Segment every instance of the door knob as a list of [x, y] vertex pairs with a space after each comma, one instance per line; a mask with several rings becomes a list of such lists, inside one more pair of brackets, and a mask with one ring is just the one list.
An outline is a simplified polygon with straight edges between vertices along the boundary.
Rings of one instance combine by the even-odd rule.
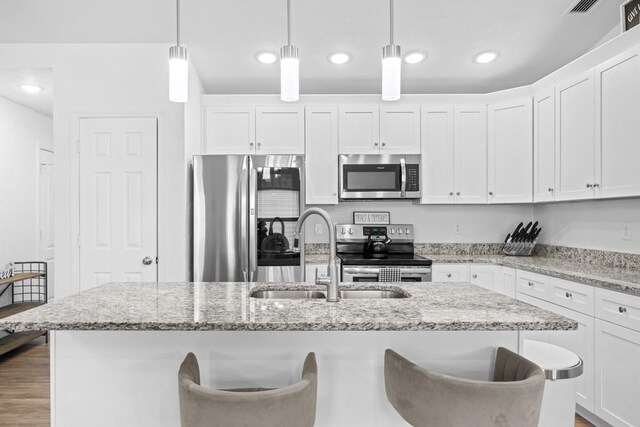
[[147, 256], [142, 261], [143, 264], [146, 265], [151, 265], [153, 261], [151, 257]]

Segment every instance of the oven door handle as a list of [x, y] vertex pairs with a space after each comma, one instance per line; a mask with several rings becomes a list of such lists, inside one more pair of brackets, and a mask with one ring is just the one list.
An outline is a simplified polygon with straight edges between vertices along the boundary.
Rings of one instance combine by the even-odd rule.
[[401, 160], [400, 158], [401, 174], [401, 198], [405, 198], [406, 196], [406, 182], [407, 178], [406, 167], [406, 163], [404, 158], [402, 158]]
[[[364, 267], [348, 267], [344, 266], [343, 269], [343, 274], [379, 274], [380, 268]], [[428, 274], [432, 272], [430, 267], [421, 268], [400, 268], [401, 274]], [[387, 268], [393, 268], [392, 266]]]

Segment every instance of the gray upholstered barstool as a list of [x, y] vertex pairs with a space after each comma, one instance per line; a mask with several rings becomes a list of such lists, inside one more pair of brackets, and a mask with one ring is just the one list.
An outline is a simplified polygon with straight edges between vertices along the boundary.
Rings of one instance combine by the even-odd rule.
[[526, 359], [504, 348], [497, 348], [493, 381], [478, 381], [449, 376], [423, 369], [391, 350], [385, 351], [385, 385], [387, 398], [399, 414], [413, 426], [446, 427], [471, 426], [482, 427], [537, 427], [545, 382], [545, 375], [538, 366]]
[[246, 427], [261, 426], [297, 427], [314, 425], [316, 411], [317, 365], [314, 353], [309, 353], [304, 363], [301, 381], [278, 389], [250, 389], [216, 390], [200, 386], [200, 373], [197, 358], [190, 352], [180, 366], [178, 379], [181, 422], [182, 427]]

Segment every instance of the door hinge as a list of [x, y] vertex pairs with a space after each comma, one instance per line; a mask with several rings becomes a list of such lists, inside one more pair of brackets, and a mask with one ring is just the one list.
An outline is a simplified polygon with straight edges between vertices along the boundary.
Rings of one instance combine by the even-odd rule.
[[155, 259], [155, 263], [158, 264], [159, 260], [159, 259], [157, 256]]

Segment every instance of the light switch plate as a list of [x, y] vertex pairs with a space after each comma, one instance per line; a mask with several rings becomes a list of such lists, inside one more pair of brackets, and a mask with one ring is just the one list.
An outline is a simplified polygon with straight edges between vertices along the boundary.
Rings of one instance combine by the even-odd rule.
[[629, 224], [623, 224], [622, 231], [622, 239], [625, 240], [632, 240], [631, 229], [631, 225]]
[[322, 235], [322, 224], [318, 223], [316, 223], [314, 228], [315, 234], [316, 235]]

